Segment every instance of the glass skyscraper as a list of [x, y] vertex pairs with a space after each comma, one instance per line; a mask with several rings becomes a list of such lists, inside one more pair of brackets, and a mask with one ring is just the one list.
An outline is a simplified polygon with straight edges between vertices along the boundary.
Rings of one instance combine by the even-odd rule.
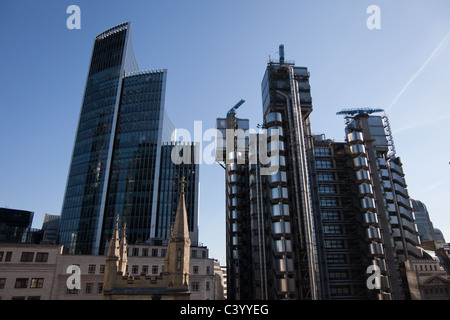
[[[102, 33], [95, 38], [94, 46], [78, 126], [62, 210], [59, 237], [59, 243], [69, 247], [71, 253], [96, 254], [103, 254], [107, 240], [110, 236], [116, 214], [121, 215], [121, 220], [127, 222], [128, 232], [128, 239], [130, 243], [142, 241], [156, 237], [155, 224], [158, 219], [159, 180], [161, 168], [162, 145], [164, 141], [169, 141], [174, 128], [165, 111], [164, 105], [167, 70], [140, 71], [134, 55], [130, 31], [130, 23], [124, 23]], [[196, 180], [191, 182], [193, 192], [197, 192], [198, 172], [193, 166], [191, 177]], [[193, 222], [197, 213], [196, 198], [193, 201], [192, 209], [189, 213]], [[176, 179], [178, 170], [183, 164], [175, 167], [172, 178]]]

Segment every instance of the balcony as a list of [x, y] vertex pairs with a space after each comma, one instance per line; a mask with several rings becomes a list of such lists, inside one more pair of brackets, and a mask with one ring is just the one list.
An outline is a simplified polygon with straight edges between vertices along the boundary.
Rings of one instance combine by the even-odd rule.
[[397, 202], [398, 204], [403, 206], [407, 209], [410, 210], [412, 209], [411, 204], [409, 199], [406, 199], [402, 196], [401, 195], [397, 195]]
[[398, 173], [399, 175], [404, 176], [403, 168], [395, 163], [391, 161], [389, 163], [391, 171], [394, 172]]
[[398, 183], [402, 186], [405, 187], [407, 186], [406, 183], [405, 179], [396, 173], [394, 172], [392, 172], [392, 177], [393, 181]]
[[406, 198], [409, 198], [409, 195], [407, 189], [406, 189], [399, 185], [395, 183], [394, 186], [395, 190], [397, 194], [400, 194]]

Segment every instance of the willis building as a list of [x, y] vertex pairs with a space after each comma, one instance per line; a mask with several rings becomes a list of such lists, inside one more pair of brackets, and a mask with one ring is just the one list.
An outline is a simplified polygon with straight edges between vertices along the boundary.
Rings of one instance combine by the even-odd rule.
[[[421, 258], [421, 252], [417, 247], [420, 243], [400, 158], [396, 156], [387, 117], [373, 114], [383, 110], [369, 109], [345, 110], [347, 141], [339, 142], [327, 139], [322, 135], [312, 135], [309, 115], [313, 112], [308, 70], [284, 59], [284, 47], [280, 45], [280, 60], [268, 63], [262, 82], [263, 121], [258, 132], [249, 130], [249, 120], [237, 118], [237, 108], [232, 108], [224, 118], [218, 118], [216, 124], [218, 134], [216, 158], [225, 167], [226, 199], [227, 292], [229, 299], [243, 300], [248, 299], [408, 299], [410, 295], [406, 275], [405, 261], [411, 258]], [[379, 272], [378, 282], [367, 285], [367, 280], [373, 273], [372, 269]]]
[[134, 55], [129, 23], [123, 23], [100, 34], [95, 38], [78, 125], [61, 215], [59, 243], [69, 248], [71, 254], [106, 254], [106, 243], [111, 236], [116, 215], [127, 224], [128, 242], [132, 244], [152, 239], [168, 240], [170, 233], [170, 225], [174, 222], [179, 196], [179, 182], [182, 176], [186, 177], [186, 204], [189, 229], [193, 244], [198, 242], [198, 167], [193, 160], [197, 148], [191, 145], [192, 162], [175, 165], [169, 156], [176, 143], [171, 141], [171, 134], [175, 129], [167, 115], [164, 104], [167, 74], [166, 69], [140, 71]]

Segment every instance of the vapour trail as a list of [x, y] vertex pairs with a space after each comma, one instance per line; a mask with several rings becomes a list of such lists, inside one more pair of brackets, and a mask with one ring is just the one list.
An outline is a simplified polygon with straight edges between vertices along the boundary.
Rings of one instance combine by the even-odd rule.
[[435, 49], [425, 62], [419, 69], [408, 81], [399, 93], [392, 102], [384, 111], [388, 111], [399, 99], [402, 95], [407, 89], [414, 81], [426, 67], [429, 63], [440, 50], [444, 45], [450, 38], [450, 32], [448, 32], [446, 36], [444, 38]]

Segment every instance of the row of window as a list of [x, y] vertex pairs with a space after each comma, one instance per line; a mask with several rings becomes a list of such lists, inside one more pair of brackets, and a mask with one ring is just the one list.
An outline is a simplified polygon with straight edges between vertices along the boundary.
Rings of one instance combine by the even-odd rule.
[[[44, 280], [44, 278], [31, 278], [31, 282], [29, 278], [16, 278], [14, 288], [20, 289], [21, 288], [34, 288], [32, 289], [39, 288], [43, 288]], [[0, 289], [4, 289], [6, 282], [6, 278], [0, 278]]]
[[[163, 248], [161, 249], [155, 248], [151, 248], [150, 252], [149, 248], [145, 248], [133, 247], [131, 251], [131, 256], [149, 256], [150, 253], [152, 257], [165, 257], [166, 255], [167, 249]], [[191, 251], [191, 258], [202, 258], [204, 259], [208, 258], [207, 250], [203, 250], [193, 249]]]
[[[103, 290], [103, 283], [97, 283], [95, 287], [94, 283], [88, 282], [90, 283], [86, 283], [84, 289], [84, 294], [102, 294]], [[81, 289], [72, 289], [66, 288], [66, 294], [69, 295], [78, 295]], [[95, 288], [95, 292], [94, 290]]]
[[[34, 260], [35, 253], [33, 252], [22, 252], [20, 261], [23, 262], [47, 262], [48, 260], [48, 253], [44, 252], [38, 252], [36, 253], [36, 257]], [[0, 251], [0, 261], [10, 262], [12, 258], [12, 253], [14, 252], [8, 251], [5, 253], [4, 251]]]

